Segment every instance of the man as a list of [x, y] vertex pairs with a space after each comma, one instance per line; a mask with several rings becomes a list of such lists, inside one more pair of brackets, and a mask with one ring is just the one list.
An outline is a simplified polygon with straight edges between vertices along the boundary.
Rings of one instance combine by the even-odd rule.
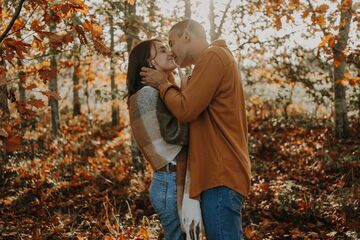
[[184, 90], [180, 90], [176, 85], [168, 82], [165, 74], [161, 71], [143, 67], [141, 74], [143, 83], [159, 89], [161, 97], [170, 111], [176, 116], [180, 122], [189, 123], [189, 157], [191, 182], [190, 187], [190, 197], [195, 198], [201, 197], [201, 207], [206, 235], [208, 240], [223, 239], [229, 240], [236, 239], [243, 239], [241, 210], [243, 206], [243, 197], [248, 195], [250, 188], [251, 167], [248, 152], [248, 138], [246, 114], [242, 84], [235, 60], [223, 39], [208, 44], [204, 28], [197, 22], [193, 20], [184, 20], [174, 25], [169, 32], [169, 44], [176, 62], [181, 67], [194, 66], [191, 79]]

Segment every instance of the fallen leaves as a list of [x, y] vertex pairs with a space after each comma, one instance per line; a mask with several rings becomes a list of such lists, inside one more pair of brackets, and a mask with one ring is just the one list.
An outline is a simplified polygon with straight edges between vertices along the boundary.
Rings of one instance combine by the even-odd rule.
[[8, 135], [7, 131], [6, 131], [2, 128], [0, 128], [0, 137], [6, 137], [4, 138], [8, 137]]
[[4, 140], [5, 148], [7, 152], [13, 152], [21, 149], [21, 137], [19, 136], [9, 136]]

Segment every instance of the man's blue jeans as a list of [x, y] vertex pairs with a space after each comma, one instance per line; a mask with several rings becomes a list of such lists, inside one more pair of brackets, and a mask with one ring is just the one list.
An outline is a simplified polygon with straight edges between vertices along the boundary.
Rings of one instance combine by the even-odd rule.
[[203, 191], [201, 195], [201, 207], [203, 219], [207, 240], [243, 240], [242, 221], [242, 216], [241, 212], [243, 205], [243, 199], [242, 195], [225, 186], [221, 186]]
[[154, 172], [152, 181], [149, 189], [150, 195], [150, 200], [152, 205], [157, 213], [164, 231], [165, 238], [168, 240], [175, 240], [184, 239], [185, 235], [181, 230], [177, 207], [177, 201], [176, 178], [176, 172]]

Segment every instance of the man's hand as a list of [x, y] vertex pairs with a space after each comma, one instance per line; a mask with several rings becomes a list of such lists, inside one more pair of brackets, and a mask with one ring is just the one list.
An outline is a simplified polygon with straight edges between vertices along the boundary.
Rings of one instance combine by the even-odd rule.
[[143, 84], [151, 86], [157, 89], [159, 89], [159, 86], [163, 83], [167, 82], [167, 74], [163, 71], [161, 69], [154, 60], [152, 63], [155, 67], [156, 69], [149, 68], [145, 67], [142, 67], [140, 74], [140, 75], [142, 78], [142, 82]]

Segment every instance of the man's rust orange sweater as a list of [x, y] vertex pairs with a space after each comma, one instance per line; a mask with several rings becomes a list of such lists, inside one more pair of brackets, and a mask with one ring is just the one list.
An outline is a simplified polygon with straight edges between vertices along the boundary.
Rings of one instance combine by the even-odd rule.
[[160, 85], [160, 95], [170, 111], [183, 123], [189, 123], [190, 131], [188, 160], [190, 164], [191, 183], [190, 188], [190, 197], [199, 197], [202, 191], [219, 186], [226, 186], [245, 196], [249, 193], [250, 188], [251, 166], [248, 151], [248, 132], [243, 89], [239, 72], [234, 58], [224, 40], [217, 40], [211, 44], [201, 55], [195, 64], [191, 79], [186, 88], [182, 91], [175, 85], [168, 82]]

